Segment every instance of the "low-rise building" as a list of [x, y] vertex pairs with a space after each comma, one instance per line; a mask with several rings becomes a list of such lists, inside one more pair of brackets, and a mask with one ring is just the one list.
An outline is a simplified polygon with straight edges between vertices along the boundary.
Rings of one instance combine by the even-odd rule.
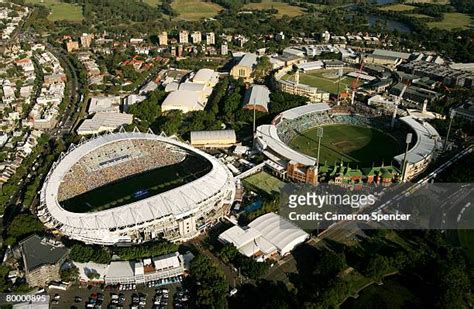
[[255, 54], [251, 53], [247, 53], [241, 57], [238, 61], [236, 65], [231, 69], [230, 74], [233, 78], [237, 79], [241, 78], [245, 81], [249, 82], [253, 80], [252, 75], [254, 70], [257, 63], [257, 57]]
[[255, 109], [255, 110], [263, 112], [268, 112], [268, 105], [270, 102], [270, 90], [266, 86], [262, 85], [254, 85], [247, 89], [244, 96], [243, 104], [243, 108], [251, 110]]
[[64, 246], [52, 241], [52, 240], [43, 239], [37, 235], [33, 235], [19, 243], [19, 248], [23, 258], [26, 279], [29, 285], [33, 287], [45, 287], [50, 281], [60, 281], [60, 268], [68, 256], [68, 251]]
[[190, 141], [192, 146], [199, 148], [226, 148], [230, 147], [235, 146], [236, 142], [236, 135], [234, 130], [215, 130], [211, 131], [192, 131], [190, 134]]

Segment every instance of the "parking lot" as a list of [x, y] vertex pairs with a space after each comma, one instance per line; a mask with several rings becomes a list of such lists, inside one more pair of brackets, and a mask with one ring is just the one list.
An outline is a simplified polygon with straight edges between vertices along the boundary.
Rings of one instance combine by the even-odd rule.
[[[134, 290], [104, 289], [99, 287], [73, 286], [65, 291], [52, 289], [48, 292], [51, 297], [51, 308], [108, 308], [128, 308], [166, 308], [183, 307], [187, 303], [189, 295], [186, 291], [183, 291], [180, 284], [173, 284], [157, 288], [140, 285]], [[175, 300], [175, 306], [172, 305]], [[176, 295], [176, 300], [173, 299]]]

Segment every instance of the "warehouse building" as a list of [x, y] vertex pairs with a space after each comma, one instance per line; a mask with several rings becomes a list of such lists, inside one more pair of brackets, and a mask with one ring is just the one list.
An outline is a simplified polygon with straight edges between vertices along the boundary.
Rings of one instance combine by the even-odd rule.
[[190, 134], [190, 141], [192, 146], [199, 148], [226, 148], [234, 146], [237, 142], [236, 139], [236, 135], [234, 130], [216, 130], [212, 131], [192, 131]]
[[270, 101], [270, 90], [266, 86], [260, 85], [254, 85], [245, 92], [243, 109], [251, 110], [255, 109], [255, 110], [267, 113], [268, 111], [268, 105]]

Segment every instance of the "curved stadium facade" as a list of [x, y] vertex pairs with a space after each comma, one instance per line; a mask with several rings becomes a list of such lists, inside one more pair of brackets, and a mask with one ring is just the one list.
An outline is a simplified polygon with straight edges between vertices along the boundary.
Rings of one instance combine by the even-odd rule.
[[235, 189], [232, 174], [224, 165], [213, 157], [188, 145], [170, 138], [146, 133], [133, 132], [109, 134], [97, 137], [70, 148], [53, 166], [46, 178], [41, 191], [41, 202], [37, 212], [39, 218], [48, 227], [67, 237], [89, 243], [106, 245], [138, 243], [162, 237], [172, 241], [183, 241], [195, 237], [203, 230], [227, 214], [234, 197]]

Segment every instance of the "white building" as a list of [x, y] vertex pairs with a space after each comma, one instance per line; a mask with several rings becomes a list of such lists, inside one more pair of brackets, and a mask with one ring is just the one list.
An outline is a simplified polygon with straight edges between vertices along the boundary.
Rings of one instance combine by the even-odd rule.
[[88, 113], [91, 114], [97, 112], [117, 112], [117, 114], [120, 110], [121, 98], [120, 96], [99, 96], [95, 97], [91, 97], [88, 109]]
[[113, 131], [121, 126], [133, 123], [133, 115], [129, 114], [104, 112], [100, 112], [95, 114], [91, 119], [87, 119], [83, 121], [83, 122], [77, 130], [78, 135], [88, 135], [97, 134], [106, 131]]
[[215, 33], [213, 32], [208, 32], [206, 35], [206, 44], [209, 45], [215, 45]]
[[276, 254], [282, 256], [286, 255], [298, 245], [309, 239], [309, 234], [304, 231], [277, 214], [273, 213], [267, 213], [255, 219], [246, 227], [235, 226], [220, 234], [218, 238], [222, 243], [232, 243], [238, 249], [240, 253], [249, 257], [252, 256], [265, 259]]

